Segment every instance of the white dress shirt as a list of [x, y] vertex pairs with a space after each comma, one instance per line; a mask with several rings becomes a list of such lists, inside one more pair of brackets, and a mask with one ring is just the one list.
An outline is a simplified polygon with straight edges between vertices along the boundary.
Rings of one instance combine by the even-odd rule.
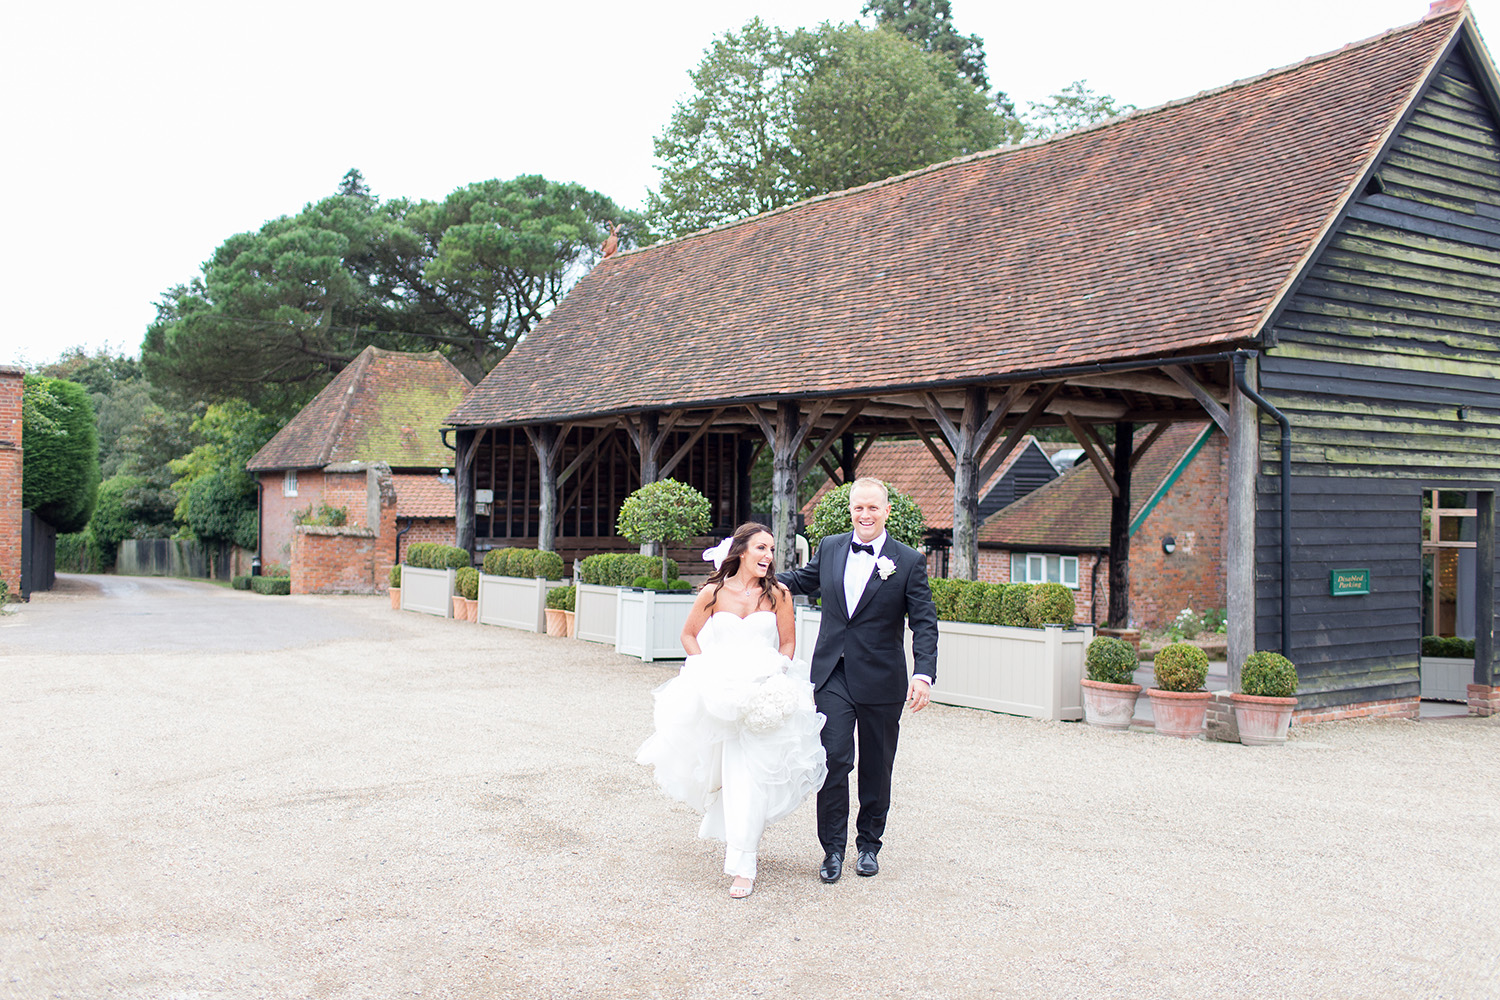
[[[846, 609], [851, 618], [869, 581], [887, 538], [887, 533], [883, 532], [871, 542], [863, 543], [855, 533], [851, 538], [851, 546], [844, 570], [844, 588]], [[851, 547], [855, 543], [868, 544], [873, 547], [875, 553], [857, 552]], [[914, 674], [914, 679], [921, 679], [931, 687], [932, 679], [924, 674]]]

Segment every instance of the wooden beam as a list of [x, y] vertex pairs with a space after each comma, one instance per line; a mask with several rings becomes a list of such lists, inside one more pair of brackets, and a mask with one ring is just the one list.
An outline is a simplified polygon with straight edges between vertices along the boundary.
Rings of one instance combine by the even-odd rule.
[[978, 477], [981, 484], [989, 480], [1061, 390], [1064, 383], [1054, 382], [1045, 386], [1022, 417], [1011, 430], [1001, 444], [983, 463], [978, 472]]
[[956, 456], [960, 448], [960, 432], [952, 422], [942, 405], [932, 393], [924, 393], [921, 398], [927, 410], [936, 422], [944, 436], [951, 452]]
[[1141, 458], [1152, 445], [1172, 426], [1168, 422], [1158, 422], [1153, 427], [1144, 441], [1132, 450], [1130, 463], [1133, 470]]
[[[1245, 659], [1256, 650], [1256, 511], [1257, 501], [1256, 492], [1259, 467], [1259, 410], [1253, 402], [1231, 383], [1230, 405], [1231, 428], [1228, 434], [1228, 461], [1225, 535], [1226, 631], [1228, 680], [1230, 691], [1239, 691], [1240, 671]], [[1246, 375], [1251, 386], [1256, 385], [1256, 361], [1252, 358], [1246, 363]]]
[[843, 481], [838, 469], [826, 455], [818, 460], [819, 464], [828, 474], [835, 486], [843, 485]]
[[724, 412], [727, 407], [721, 407], [714, 410], [693, 432], [671, 457], [661, 467], [658, 474], [662, 477], [668, 477], [678, 464]]
[[586, 460], [596, 452], [605, 441], [614, 439], [614, 432], [619, 421], [615, 421], [600, 430], [586, 447], [582, 448], [579, 453], [558, 475], [558, 485], [563, 486]]
[[1179, 399], [1194, 398], [1185, 386], [1146, 370], [1139, 371], [1079, 376], [1069, 379], [1070, 384], [1124, 392], [1130, 392]]
[[873, 445], [880, 439], [881, 435], [875, 432], [872, 432], [867, 436], [865, 441], [856, 454], [853, 463], [857, 475], [857, 470], [860, 463]]
[[747, 404], [746, 408], [754, 418], [761, 430], [767, 443], [774, 445], [777, 433], [771, 423], [760, 410], [758, 406]]
[[1113, 471], [1094, 445], [1095, 436], [1089, 433], [1072, 413], [1063, 413], [1063, 419], [1098, 472], [1113, 497], [1119, 497], [1119, 491]]
[[1205, 388], [1183, 366], [1167, 365], [1161, 368], [1173, 380], [1188, 390], [1225, 434], [1229, 434], [1230, 420], [1227, 410], [1207, 392]]
[[937, 445], [914, 418], [909, 418], [908, 422], [911, 428], [916, 435], [928, 449], [932, 456], [943, 470], [951, 481], [956, 477], [953, 467]]
[[[833, 400], [820, 400], [812, 406], [805, 418], [798, 414], [797, 421], [797, 426], [790, 441], [793, 455], [799, 450], [816, 423], [832, 405]], [[780, 409], [780, 413], [783, 418], [792, 412], [783, 405]]]
[[805, 478], [811, 471], [813, 466], [821, 460], [831, 447], [855, 421], [867, 403], [859, 399], [827, 435], [807, 459], [803, 461], [799, 469], [799, 478]]
[[[1089, 424], [1084, 424], [1080, 421], [1081, 428], [1101, 455], [1112, 455], [1116, 453], [1116, 449], [1112, 449], [1103, 440], [1093, 425]], [[1070, 424], [1070, 430], [1077, 432]], [[1081, 442], [1085, 445], [1089, 442]]]
[[1019, 401], [1033, 383], [1023, 382], [1012, 386], [990, 414], [979, 433], [980, 443], [975, 455], [976, 459], [982, 463], [985, 456], [996, 440], [1004, 426], [1004, 418]]

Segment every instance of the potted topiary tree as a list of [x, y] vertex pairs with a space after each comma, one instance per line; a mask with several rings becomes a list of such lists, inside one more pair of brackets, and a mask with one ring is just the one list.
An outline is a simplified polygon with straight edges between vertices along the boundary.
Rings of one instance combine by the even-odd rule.
[[1208, 668], [1208, 659], [1202, 649], [1188, 643], [1173, 643], [1157, 652], [1153, 664], [1157, 686], [1148, 690], [1157, 733], [1187, 739], [1199, 738], [1204, 732], [1210, 695], [1203, 687]]
[[498, 625], [536, 632], [546, 631], [546, 596], [549, 591], [563, 586], [564, 562], [556, 552], [542, 550], [506, 548], [487, 551], [482, 564], [483, 570], [477, 581], [476, 620], [483, 624]]
[[401, 606], [403, 610], [417, 611], [442, 617], [451, 617], [453, 613], [453, 597], [456, 592], [454, 583], [456, 570], [472, 564], [471, 556], [466, 549], [435, 543], [415, 543], [407, 547], [401, 573]]
[[[655, 556], [643, 556], [636, 553], [601, 553], [588, 556], [579, 562], [574, 609], [574, 638], [615, 645], [618, 635], [617, 615], [619, 599], [618, 588], [629, 587], [636, 578], [659, 572], [659, 564]], [[668, 559], [668, 580], [677, 580], [679, 571], [676, 561]]]
[[401, 606], [400, 602], [401, 584], [401, 564], [391, 566], [389, 573], [389, 586], [390, 604], [392, 609], [399, 610]]
[[[710, 528], [711, 504], [703, 494], [688, 485], [670, 478], [645, 485], [626, 498], [619, 512], [616, 527], [621, 536], [640, 545], [654, 543], [660, 546], [660, 580], [670, 579], [666, 543], [680, 541], [704, 534]], [[648, 662], [661, 658], [682, 658], [685, 654], [679, 638], [696, 595], [689, 591], [685, 593], [659, 592], [653, 589], [617, 591], [616, 650], [622, 654], [637, 656]]]
[[549, 590], [546, 595], [546, 634], [555, 637], [573, 637], [575, 616], [575, 588], [571, 586], [564, 586]]
[[1132, 722], [1141, 686], [1133, 682], [1133, 675], [1138, 663], [1138, 657], [1134, 647], [1128, 642], [1118, 638], [1100, 635], [1088, 645], [1085, 660], [1088, 675], [1081, 681], [1086, 721], [1091, 725], [1113, 730], [1127, 730]]
[[455, 576], [454, 619], [472, 622], [477, 620], [477, 601], [480, 572], [470, 565], [456, 569]]
[[1294, 664], [1281, 654], [1270, 652], [1256, 652], [1247, 657], [1241, 671], [1240, 679], [1241, 691], [1231, 696], [1241, 743], [1247, 745], [1278, 745], [1286, 742], [1291, 717], [1297, 703], [1295, 693], [1299, 682]]

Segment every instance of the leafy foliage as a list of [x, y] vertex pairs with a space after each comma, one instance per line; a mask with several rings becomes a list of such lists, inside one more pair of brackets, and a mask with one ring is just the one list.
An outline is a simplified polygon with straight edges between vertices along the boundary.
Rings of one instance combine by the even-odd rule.
[[136, 522], [131, 505], [127, 498], [135, 491], [139, 491], [145, 484], [145, 480], [139, 477], [120, 475], [104, 481], [100, 488], [96, 507], [90, 521], [90, 527], [97, 546], [99, 562], [105, 567], [114, 566], [120, 542], [133, 536]]
[[1007, 587], [1002, 600], [1002, 615], [1001, 624], [1014, 627], [1030, 627], [1030, 619], [1028, 608], [1031, 595], [1035, 588], [1035, 584], [1023, 583], [1012, 583]]
[[456, 569], [455, 578], [455, 594], [469, 600], [477, 600], [480, 577], [479, 571], [470, 565]]
[[258, 541], [255, 479], [244, 469], [247, 462], [279, 430], [281, 420], [257, 410], [241, 399], [211, 404], [191, 426], [201, 442], [185, 455], [168, 463], [170, 470], [178, 476], [171, 489], [180, 497], [174, 516], [198, 540], [214, 544], [234, 544], [253, 550]]
[[486, 553], [482, 562], [483, 572], [488, 575], [514, 577], [528, 579], [539, 577], [549, 580], [563, 579], [565, 565], [562, 557], [554, 552], [532, 549], [505, 548], [491, 550]]
[[1421, 655], [1431, 657], [1465, 658], [1472, 659], [1475, 654], [1475, 640], [1455, 637], [1444, 637], [1432, 635], [1423, 637], [1421, 641]]
[[325, 503], [319, 505], [315, 510], [310, 502], [307, 507], [294, 512], [293, 518], [296, 524], [312, 526], [345, 526], [348, 522], [348, 509], [342, 507], [334, 508]]
[[1086, 651], [1085, 658], [1088, 679], [1095, 682], [1115, 684], [1133, 684], [1133, 674], [1138, 665], [1138, 654], [1130, 643], [1112, 636], [1100, 636], [1091, 641]]
[[252, 575], [234, 575], [231, 579], [231, 585], [232, 589], [242, 591], [250, 591], [253, 579]]
[[78, 532], [86, 528], [94, 508], [101, 479], [94, 409], [86, 389], [78, 383], [30, 374], [23, 376], [22, 413], [24, 451], [22, 461], [22, 505], [62, 533]]
[[461, 568], [473, 565], [467, 549], [436, 543], [412, 543], [404, 553], [404, 564], [413, 567], [434, 569]]
[[669, 478], [644, 485], [629, 495], [622, 504], [617, 519], [617, 532], [635, 544], [662, 543], [660, 579], [669, 579], [664, 543], [683, 540], [699, 535], [708, 530], [711, 524], [711, 503], [703, 494], [687, 484]]
[[636, 589], [651, 590], [659, 592], [685, 592], [693, 589], [688, 581], [679, 579], [667, 580], [657, 577], [642, 575], [634, 579], [630, 585]]
[[290, 595], [290, 577], [283, 577], [258, 576], [251, 578], [251, 590], [257, 594], [268, 595]]
[[1026, 610], [1028, 624], [1032, 627], [1040, 627], [1049, 624], [1073, 625], [1076, 612], [1076, 601], [1072, 590], [1061, 583], [1042, 583], [1036, 585], [1027, 599]]
[[[579, 581], [584, 584], [603, 586], [630, 586], [636, 578], [657, 572], [660, 568], [660, 560], [654, 556], [645, 556], [633, 553], [604, 553], [586, 557], [579, 564]], [[676, 580], [679, 576], [679, 568], [676, 560], [668, 559], [666, 580]]]
[[56, 540], [55, 561], [56, 569], [65, 572], [88, 573], [102, 573], [106, 568], [99, 555], [98, 546], [90, 527], [81, 532], [64, 534], [59, 534]]
[[576, 597], [576, 588], [572, 585], [549, 589], [546, 593], [545, 598], [545, 607], [554, 610], [575, 611]]
[[1137, 109], [1131, 104], [1117, 102], [1112, 96], [1098, 93], [1089, 88], [1085, 80], [1076, 80], [1061, 91], [1052, 95], [1045, 102], [1030, 102], [1025, 131], [1027, 138], [1043, 138], [1100, 122]]
[[1295, 696], [1299, 680], [1295, 666], [1290, 660], [1278, 653], [1266, 651], [1258, 651], [1247, 657], [1241, 670], [1240, 680], [1242, 693], [1253, 696], [1286, 698]]
[[979, 91], [988, 92], [989, 84], [983, 39], [976, 35], [961, 35], [953, 24], [950, 0], [867, 0], [860, 13], [865, 16], [873, 16], [878, 23], [895, 31], [926, 52], [946, 55], [958, 70]]
[[[846, 483], [827, 492], [819, 501], [814, 510], [812, 520], [807, 526], [805, 533], [811, 546], [815, 547], [822, 539], [832, 535], [851, 531], [853, 526], [849, 508], [849, 498], [853, 483]], [[891, 508], [885, 528], [890, 537], [912, 547], [920, 547], [926, 528], [921, 509], [910, 496], [897, 490], [892, 484], [886, 482]]]
[[398, 590], [401, 586], [401, 573], [402, 567], [399, 563], [392, 566], [388, 574], [388, 582], [390, 587]]
[[1181, 692], [1192, 692], [1201, 690], [1207, 675], [1208, 661], [1206, 653], [1198, 647], [1187, 643], [1173, 643], [1156, 652], [1153, 663], [1156, 687], [1164, 691]]

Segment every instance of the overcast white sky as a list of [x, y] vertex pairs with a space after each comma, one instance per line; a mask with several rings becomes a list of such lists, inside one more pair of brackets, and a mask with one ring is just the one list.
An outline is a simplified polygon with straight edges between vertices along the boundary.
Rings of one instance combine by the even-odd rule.
[[[88, 2], [11, 4], [0, 31], [1, 188], [9, 200], [0, 264], [4, 303], [0, 363], [48, 361], [73, 344], [136, 352], [160, 291], [189, 279], [222, 240], [333, 192], [344, 171], [358, 166], [377, 195], [436, 199], [469, 182], [533, 173], [598, 189], [626, 207], [640, 207], [657, 178], [651, 149], [710, 39], [757, 16], [786, 28], [857, 19], [862, 0], [727, 0], [619, 3], [590, 0], [429, 0], [428, 4], [267, 0], [257, 4]], [[1024, 107], [1080, 78], [1124, 101], [1148, 107], [1326, 51], [1423, 17], [1428, 0], [1254, 0], [1240, 3], [952, 0], [957, 27], [985, 39], [992, 82]], [[1479, 25], [1500, 24], [1500, 0], [1474, 0]]]

